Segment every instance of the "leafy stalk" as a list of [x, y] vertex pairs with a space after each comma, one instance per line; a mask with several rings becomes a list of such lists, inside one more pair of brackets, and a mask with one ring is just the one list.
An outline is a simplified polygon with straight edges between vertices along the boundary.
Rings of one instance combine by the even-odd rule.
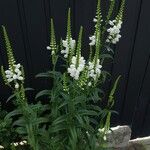
[[57, 55], [56, 54], [58, 49], [57, 45], [56, 40], [55, 32], [53, 19], [51, 17], [51, 25], [50, 36], [51, 34], [50, 42], [50, 46], [52, 58], [53, 70], [54, 72], [55, 70], [55, 69], [57, 61]]
[[100, 10], [101, 3], [100, 2], [102, 1], [98, 0], [97, 9], [97, 13], [96, 11], [97, 16], [97, 20], [95, 33], [96, 43], [96, 49], [94, 59], [95, 63], [94, 61], [94, 69], [96, 67], [97, 61], [100, 56], [98, 55], [100, 55], [101, 43], [101, 8]]
[[69, 7], [68, 13], [67, 26], [67, 37], [66, 37], [69, 48], [69, 61], [70, 63], [73, 55], [73, 49], [72, 49], [70, 44], [72, 35], [71, 32], [71, 10]]
[[[114, 97], [115, 92], [117, 88], [119, 81], [121, 77], [122, 76], [118, 76], [118, 77], [115, 82], [111, 91], [109, 95], [108, 102], [108, 106], [110, 110], [111, 110], [114, 105], [115, 102]], [[104, 129], [105, 127], [105, 132], [107, 132], [110, 128], [110, 123], [111, 115], [112, 115], [110, 111], [109, 111], [106, 118], [105, 126]]]
[[14, 69], [14, 65], [16, 61], [15, 60], [13, 53], [13, 52], [9, 38], [7, 34], [7, 32], [5, 26], [2, 26], [4, 38], [6, 47], [8, 60], [9, 68], [13, 70]]
[[76, 69], [79, 65], [79, 60], [81, 56], [81, 52], [82, 40], [83, 27], [81, 25], [78, 39], [77, 49], [76, 52], [77, 60], [76, 65]]
[[111, 108], [113, 107], [114, 103], [114, 95], [117, 88], [118, 83], [121, 77], [121, 74], [116, 80], [111, 91], [109, 95], [108, 101], [108, 105], [112, 107]]
[[110, 3], [110, 4], [107, 16], [106, 17], [106, 21], [104, 27], [103, 25], [102, 36], [103, 36], [106, 30], [106, 28], [111, 17], [112, 16], [115, 4], [115, 0], [111, 0]]

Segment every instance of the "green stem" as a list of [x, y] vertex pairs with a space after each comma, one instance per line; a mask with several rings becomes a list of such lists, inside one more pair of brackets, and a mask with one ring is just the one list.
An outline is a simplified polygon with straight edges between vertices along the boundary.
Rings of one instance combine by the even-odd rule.
[[35, 139], [35, 134], [34, 133], [32, 123], [31, 125], [30, 123], [26, 125], [26, 127], [28, 135], [28, 141], [30, 145], [33, 150], [39, 150], [38, 142], [36, 138]]
[[30, 123], [30, 119], [27, 114], [29, 113], [25, 111], [27, 110], [26, 107], [29, 108], [29, 106], [27, 102], [28, 101], [22, 101], [22, 98], [19, 91], [17, 91], [16, 97], [18, 101], [17, 102], [19, 108], [20, 106], [22, 113], [22, 114], [27, 123], [26, 126], [27, 134], [28, 138], [28, 142], [32, 149], [35, 150], [39, 150], [38, 142], [35, 136], [36, 136], [34, 132], [34, 128], [32, 124]]

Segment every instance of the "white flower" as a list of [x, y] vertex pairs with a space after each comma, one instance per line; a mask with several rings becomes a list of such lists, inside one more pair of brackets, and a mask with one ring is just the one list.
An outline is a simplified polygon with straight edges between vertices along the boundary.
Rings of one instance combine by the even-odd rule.
[[105, 41], [108, 43], [111, 41], [108, 39]]
[[93, 84], [90, 82], [89, 81], [88, 86], [91, 86]]
[[116, 20], [112, 20], [114, 21], [109, 21], [109, 23], [111, 27], [108, 29], [107, 30], [107, 31], [109, 34], [107, 39], [106, 40], [107, 43], [111, 43], [116, 44], [118, 42], [119, 42], [120, 37], [121, 39], [120, 31], [122, 23], [122, 22], [120, 19], [116, 25]]
[[8, 75], [10, 75], [12, 72], [9, 70], [7, 70], [4, 72]]
[[18, 89], [19, 87], [19, 82], [18, 84], [17, 80], [21, 81], [25, 79], [23, 78], [21, 70], [20, 71], [21, 65], [20, 64], [16, 64], [15, 66], [14, 64], [14, 70], [13, 70], [9, 68], [10, 69], [5, 71], [5, 72], [8, 83], [10, 83], [14, 81], [15, 81], [15, 88]]
[[[62, 41], [63, 47], [66, 49], [62, 50], [61, 49], [61, 54], [63, 54], [65, 58], [67, 58], [69, 54], [69, 48], [73, 49], [75, 46], [76, 41], [71, 38], [70, 37], [70, 41], [69, 39], [63, 40]], [[69, 44], [69, 42], [70, 42], [70, 43]]]
[[19, 144], [18, 143], [14, 143], [14, 146], [18, 146]]
[[22, 81], [24, 79], [22, 78], [24, 77], [20, 76], [19, 75], [18, 80]]
[[17, 82], [15, 85], [16, 90], [17, 89], [19, 88], [19, 84]]
[[18, 71], [17, 75], [19, 76], [23, 73], [21, 71]]
[[49, 46], [45, 47], [48, 49], [46, 50], [51, 50], [51, 47]]
[[66, 54], [65, 53], [64, 58], [67, 58], [68, 56], [68, 54]]
[[16, 73], [20, 72], [20, 71], [17, 67], [15, 70]]
[[97, 130], [101, 133], [102, 133], [106, 130], [104, 128], [100, 128]]
[[13, 79], [12, 78], [8, 78], [7, 80], [9, 83], [13, 81]]
[[94, 69], [94, 62], [89, 62], [88, 71], [89, 69], [88, 76], [94, 79], [95, 81], [96, 79], [96, 78], [100, 76], [101, 72], [102, 65], [100, 65], [100, 61], [98, 58], [96, 65]]
[[18, 69], [22, 66], [19, 64], [13, 66], [17, 67], [15, 68]]
[[62, 40], [63, 45], [64, 47], [68, 47], [68, 41], [66, 40]]
[[112, 27], [114, 24], [114, 22], [110, 20], [109, 23]]
[[18, 143], [21, 145], [24, 145], [24, 143], [22, 142]]
[[70, 44], [72, 50], [73, 49], [75, 45], [76, 41], [71, 38], [70, 40]]
[[93, 36], [89, 37], [90, 43], [89, 44], [90, 46], [94, 46], [96, 43], [96, 38], [94, 34]]
[[104, 135], [103, 140], [106, 141], [107, 139], [106, 135]]
[[21, 141], [25, 144], [27, 144], [27, 141], [23, 140], [25, 141]]
[[14, 81], [15, 80], [17, 79], [17, 75], [15, 73], [13, 76]]
[[95, 18], [94, 17], [93, 22], [97, 22], [97, 19]]
[[12, 76], [13, 75], [8, 75], [10, 74], [6, 75], [6, 78], [10, 79]]
[[80, 57], [79, 59], [79, 63], [77, 69], [76, 67], [77, 59], [74, 55], [72, 58], [70, 67], [67, 69], [69, 74], [70, 74], [70, 76], [74, 78], [76, 80], [78, 80], [79, 77], [81, 72], [83, 71], [85, 66], [85, 62], [84, 57]]

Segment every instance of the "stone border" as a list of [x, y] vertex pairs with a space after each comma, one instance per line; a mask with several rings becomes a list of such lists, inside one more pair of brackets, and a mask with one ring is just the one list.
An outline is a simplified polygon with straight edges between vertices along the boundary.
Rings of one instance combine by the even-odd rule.
[[150, 136], [148, 137], [139, 138], [131, 140], [130, 141], [131, 137], [131, 128], [128, 126], [116, 126], [118, 127], [111, 128], [110, 132], [108, 132], [106, 136], [107, 138], [107, 146], [108, 150], [109, 148], [113, 150], [150, 150]]
[[[150, 136], [148, 137], [146, 137], [134, 139], [129, 141], [129, 145], [134, 145], [132, 146], [136, 145], [142, 147], [140, 148], [144, 148], [140, 150], [150, 150]], [[138, 148], [138, 150], [139, 150], [139, 149]]]

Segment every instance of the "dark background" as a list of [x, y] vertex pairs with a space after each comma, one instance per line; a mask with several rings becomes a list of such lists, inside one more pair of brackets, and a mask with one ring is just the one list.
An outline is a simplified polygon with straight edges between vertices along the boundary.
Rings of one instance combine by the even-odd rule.
[[[92, 34], [92, 30], [91, 26], [93, 25], [92, 21], [95, 14], [96, 0], [0, 0], [0, 24], [6, 26], [12, 43], [16, 59], [24, 65], [26, 72], [26, 85], [38, 89], [43, 89], [52, 83], [45, 81], [39, 81], [34, 77], [37, 73], [47, 71], [50, 67], [50, 53], [46, 50], [46, 46], [49, 45], [49, 40], [50, 18], [52, 15], [54, 19], [57, 36], [65, 38], [67, 9], [71, 7], [73, 15], [72, 20], [73, 36], [76, 37], [78, 33], [80, 25], [83, 25], [85, 33], [84, 34], [84, 42], [87, 43], [89, 34]], [[150, 4], [150, 0], [126, 0], [126, 4], [124, 16], [124, 23], [122, 29], [122, 38], [115, 48], [114, 62], [109, 65], [106, 64], [106, 69], [112, 73], [112, 80], [106, 85], [105, 90], [109, 91], [110, 88], [115, 78], [121, 73], [122, 78], [116, 94], [116, 101], [115, 108], [119, 113], [119, 115], [113, 118], [113, 124], [127, 124], [131, 126], [133, 131], [133, 137], [142, 136], [146, 136], [150, 134], [150, 57], [150, 12], [149, 8]], [[9, 96], [10, 92], [4, 85], [0, 77], [0, 100], [4, 103]], [[2, 36], [0, 38], [0, 64], [6, 66], [7, 62]], [[103, 12], [107, 9], [108, 1], [102, 4]], [[88, 50], [88, 48], [84, 45], [83, 49], [85, 56]], [[116, 11], [120, 2], [117, 0]]]

